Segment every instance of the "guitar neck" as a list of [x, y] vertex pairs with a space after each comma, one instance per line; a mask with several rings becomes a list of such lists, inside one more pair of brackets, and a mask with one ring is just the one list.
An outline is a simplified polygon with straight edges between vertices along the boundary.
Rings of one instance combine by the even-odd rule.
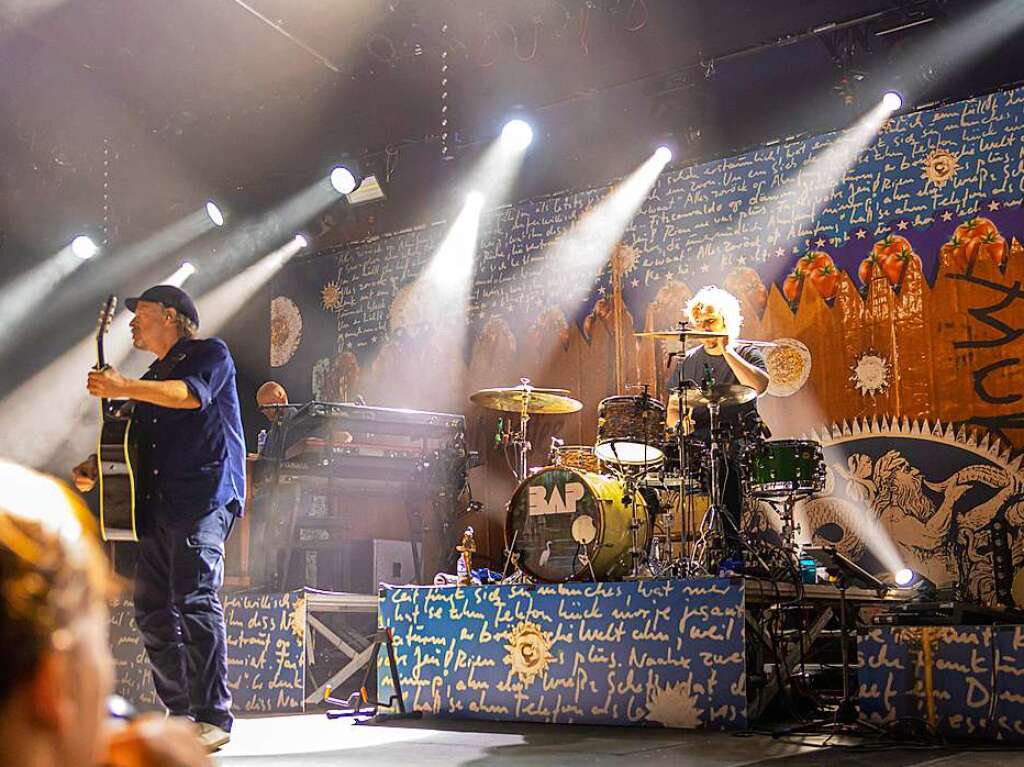
[[[106, 366], [103, 337], [104, 338], [103, 326], [96, 336], [97, 370], [101, 370]], [[107, 414], [109, 404], [107, 398], [101, 398], [101, 412]]]

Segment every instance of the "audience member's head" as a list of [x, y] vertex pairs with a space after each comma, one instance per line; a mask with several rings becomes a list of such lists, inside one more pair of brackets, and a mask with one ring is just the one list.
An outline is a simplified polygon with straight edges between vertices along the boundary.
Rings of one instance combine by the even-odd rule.
[[288, 403], [288, 397], [285, 388], [280, 384], [274, 381], [267, 381], [258, 388], [256, 398], [257, 402], [260, 407], [263, 414], [268, 420], [274, 421], [279, 411], [273, 408], [268, 408], [267, 405], [282, 405]]
[[0, 645], [3, 649], [5, 670], [0, 676], [0, 763], [24, 765], [95, 765], [103, 755], [107, 697], [114, 683], [107, 633], [108, 617], [106, 604], [111, 585], [105, 560], [95, 538], [91, 515], [76, 494], [57, 481], [11, 463], [0, 461]]

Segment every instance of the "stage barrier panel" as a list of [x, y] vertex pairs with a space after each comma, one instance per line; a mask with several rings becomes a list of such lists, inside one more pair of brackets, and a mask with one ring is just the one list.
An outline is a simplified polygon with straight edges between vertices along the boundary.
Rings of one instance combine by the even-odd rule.
[[[233, 712], [238, 716], [278, 713], [303, 712], [305, 676], [304, 653], [306, 628], [304, 591], [299, 590], [281, 594], [255, 595], [225, 595], [222, 599], [227, 630], [228, 652], [228, 683], [233, 699]], [[154, 689], [144, 646], [135, 624], [131, 600], [119, 600], [112, 605], [110, 637], [116, 672], [116, 692], [142, 710], [162, 710]]]
[[881, 627], [858, 636], [859, 669], [858, 674], [860, 715], [869, 721], [882, 724], [911, 719], [921, 721], [945, 736], [1024, 743], [1024, 626], [962, 626]]
[[[381, 590], [380, 625], [392, 628], [405, 704], [408, 708], [445, 717], [537, 722], [622, 725], [645, 724], [679, 728], [725, 730], [746, 729], [747, 719], [744, 590], [740, 579], [698, 579], [524, 586], [397, 587]], [[378, 657], [378, 687], [382, 700], [394, 693], [385, 652]]]

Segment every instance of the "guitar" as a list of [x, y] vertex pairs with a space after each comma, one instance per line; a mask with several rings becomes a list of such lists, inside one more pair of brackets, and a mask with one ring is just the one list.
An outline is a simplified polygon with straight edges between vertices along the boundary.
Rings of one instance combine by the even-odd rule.
[[[102, 423], [97, 449], [100, 530], [104, 541], [137, 541], [135, 482], [135, 472], [138, 465], [137, 450], [131, 428], [130, 401], [100, 399], [100, 408]], [[113, 318], [117, 302], [116, 296], [111, 295], [106, 300], [100, 312], [96, 337], [97, 371], [106, 367], [103, 340]]]

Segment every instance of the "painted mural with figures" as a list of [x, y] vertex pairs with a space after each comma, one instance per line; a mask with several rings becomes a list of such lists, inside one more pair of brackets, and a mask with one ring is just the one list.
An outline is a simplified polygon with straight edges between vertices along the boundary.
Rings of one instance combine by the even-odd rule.
[[[742, 337], [778, 342], [766, 355], [773, 383], [758, 407], [777, 438], [818, 433], [835, 443], [833, 424], [858, 423], [864, 447], [841, 440], [852, 453], [826, 455], [836, 505], [854, 498], [897, 540], [904, 555], [943, 582], [956, 577], [978, 594], [993, 594], [989, 524], [996, 518], [1016, 519], [1020, 470], [1010, 451], [1024, 447], [1024, 193], [1024, 89], [1016, 89], [892, 118], [837, 183], [824, 183], [818, 165], [807, 165], [841, 137], [828, 134], [664, 172], [617, 245], [597, 267], [587, 243], [568, 249], [556, 243], [611, 187], [568, 192], [486, 212], [481, 223], [475, 276], [467, 315], [454, 314], [416, 284], [447, 230], [441, 224], [361, 242], [288, 267], [278, 276], [271, 312], [271, 365], [295, 395], [347, 400], [360, 393], [371, 404], [466, 412], [470, 442], [487, 460], [474, 475], [474, 490], [486, 509], [474, 523], [483, 555], [500, 556], [503, 508], [515, 487], [496, 444], [497, 415], [469, 406], [467, 395], [478, 388], [515, 385], [526, 376], [537, 385], [568, 388], [585, 406], [579, 414], [538, 418], [531, 423], [532, 465], [544, 465], [551, 436], [573, 444], [593, 444], [598, 403], [606, 396], [648, 389], [664, 398], [672, 343], [636, 339], [633, 332], [674, 327], [684, 300], [703, 284], [719, 283], [740, 297], [745, 315]], [[896, 509], [907, 484], [917, 484], [928, 505]], [[1010, 540], [1014, 572], [1024, 564], [1024, 547]], [[827, 534], [846, 545], [846, 527], [834, 520]]]

